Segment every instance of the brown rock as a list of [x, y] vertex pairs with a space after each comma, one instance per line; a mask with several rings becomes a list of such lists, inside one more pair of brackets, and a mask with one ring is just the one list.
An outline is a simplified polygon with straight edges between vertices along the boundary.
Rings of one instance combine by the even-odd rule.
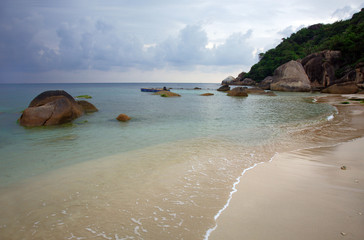
[[322, 90], [322, 93], [339, 94], [354, 94], [358, 92], [360, 90], [354, 82], [345, 82], [347, 83], [343, 83], [335, 84], [327, 88]]
[[229, 91], [230, 89], [229, 85], [225, 85], [221, 86], [218, 90], [217, 88], [217, 91]]
[[85, 113], [88, 113], [97, 112], [98, 110], [94, 105], [87, 101], [83, 100], [78, 100], [77, 102], [82, 108]]
[[253, 79], [249, 78], [245, 78], [242, 82], [242, 85], [251, 86], [256, 85], [256, 83]]
[[282, 65], [275, 70], [273, 78], [273, 81], [270, 86], [271, 90], [277, 91], [298, 92], [304, 92], [311, 91], [311, 87], [310, 82], [300, 62], [292, 61]]
[[200, 96], [213, 96], [215, 94], [211, 93], [203, 93], [205, 94], [200, 94]]
[[38, 126], [43, 126], [56, 125], [65, 123], [70, 122], [83, 114], [83, 110], [77, 103], [69, 94], [62, 90], [57, 90], [55, 91], [47, 91], [42, 93], [32, 100], [32, 101], [27, 109], [25, 109], [20, 119], [20, 125], [25, 126], [31, 127]]
[[270, 85], [273, 81], [273, 77], [271, 76], [269, 76], [267, 77], [257, 85], [264, 90], [270, 90]]
[[28, 107], [34, 107], [41, 106], [60, 98], [66, 98], [72, 102], [72, 103], [76, 104], [76, 102], [74, 98], [66, 92], [63, 90], [51, 90], [43, 92], [34, 98], [31, 102]]
[[241, 72], [235, 80], [240, 82], [244, 80], [245, 76], [247, 73], [245, 72]]
[[125, 114], [120, 114], [116, 119], [119, 121], [126, 122], [130, 120], [131, 118]]
[[228, 94], [226, 95], [230, 96], [245, 97], [249, 96], [248, 95], [246, 91], [246, 88], [241, 87], [237, 87], [235, 88], [231, 89], [233, 90], [228, 91]]

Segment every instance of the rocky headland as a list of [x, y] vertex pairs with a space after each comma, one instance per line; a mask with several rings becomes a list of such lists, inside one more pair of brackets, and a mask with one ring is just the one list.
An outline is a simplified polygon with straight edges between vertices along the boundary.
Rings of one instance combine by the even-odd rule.
[[282, 65], [275, 69], [273, 76], [268, 76], [261, 81], [257, 82], [249, 78], [246, 78], [241, 81], [237, 78], [228, 78], [232, 81], [223, 80], [221, 89], [228, 89], [230, 85], [257, 86], [264, 90], [295, 92], [321, 91], [322, 93], [343, 94], [352, 94], [364, 91], [364, 63], [360, 62], [353, 67], [347, 67], [347, 73], [342, 77], [338, 79], [335, 73], [344, 66], [340, 59], [341, 53], [340, 51], [325, 50], [323, 51], [311, 54], [301, 60], [292, 60]]
[[264, 53], [259, 53], [259, 62], [252, 66], [249, 72], [241, 72], [236, 78], [230, 76], [222, 81], [222, 85], [235, 85], [258, 86], [264, 90], [287, 91], [319, 91], [324, 93], [347, 94], [358, 93], [363, 92], [364, 88], [364, 8], [361, 11], [353, 15], [351, 19], [337, 22], [330, 24], [316, 24], [302, 29], [287, 38], [283, 38], [281, 43], [276, 47]]

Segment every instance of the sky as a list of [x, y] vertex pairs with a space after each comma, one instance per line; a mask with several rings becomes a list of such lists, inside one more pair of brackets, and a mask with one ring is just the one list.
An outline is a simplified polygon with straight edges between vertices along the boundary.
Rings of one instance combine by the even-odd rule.
[[347, 19], [364, 7], [364, 0], [239, 0], [181, 0], [175, 1], [165, 0], [0, 0], [0, 83], [41, 83], [104, 82], [220, 82], [229, 75], [236, 77], [241, 71], [249, 71], [252, 65], [258, 62], [258, 53], [267, 51], [279, 44], [282, 38], [288, 37], [299, 29], [318, 23], [332, 23], [339, 20]]

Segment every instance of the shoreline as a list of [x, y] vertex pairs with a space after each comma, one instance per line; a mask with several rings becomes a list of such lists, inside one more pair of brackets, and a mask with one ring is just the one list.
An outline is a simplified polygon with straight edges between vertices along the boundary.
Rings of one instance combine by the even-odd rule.
[[[359, 176], [364, 176], [364, 153], [360, 153], [360, 149], [364, 144], [364, 107], [357, 104], [346, 106], [340, 104], [343, 100], [353, 97], [363, 97], [356, 95], [331, 95], [323, 97], [319, 97], [316, 102], [323, 102], [333, 105], [338, 111], [337, 117], [350, 117], [349, 125], [358, 129], [358, 135], [346, 140], [338, 139], [338, 142], [327, 146], [310, 147], [277, 153], [267, 162], [262, 162], [250, 168], [245, 169], [233, 187], [226, 205], [215, 215], [216, 225], [207, 231], [204, 239], [214, 240], [223, 238], [234, 239], [336, 239], [335, 235], [339, 239], [346, 236], [350, 239], [359, 239], [364, 238], [364, 231], [359, 227], [364, 225], [364, 204], [360, 203], [364, 201], [364, 178]], [[349, 206], [355, 206], [361, 211], [357, 211], [357, 216], [350, 216], [349, 218], [358, 217], [355, 221], [347, 222], [341, 231], [334, 233], [330, 232], [334, 227], [322, 230], [311, 231], [315, 226], [313, 219], [321, 219], [315, 224], [319, 226], [321, 222], [326, 222], [339, 228], [341, 216], [348, 213], [348, 209], [338, 211], [336, 214], [329, 211], [324, 214], [318, 215], [328, 210], [327, 205], [334, 204], [331, 210], [339, 209], [340, 203], [345, 203]], [[353, 170], [350, 166], [358, 164], [356, 171], [358, 178], [352, 181], [340, 179], [335, 183], [333, 172], [341, 174], [350, 174]], [[353, 200], [347, 194], [336, 198], [328, 198], [325, 194], [329, 191], [332, 197], [346, 191], [355, 195]], [[343, 157], [342, 167], [332, 160], [336, 156], [341, 156], [345, 153], [348, 155]], [[299, 198], [305, 199], [310, 195], [315, 196], [305, 205]], [[348, 226], [356, 224], [357, 228], [353, 230]], [[322, 148], [329, 151], [321, 152]], [[358, 159], [356, 163], [352, 158]], [[331, 182], [325, 182], [329, 178]], [[358, 192], [357, 196], [352, 192]], [[336, 219], [334, 224], [331, 220]]]

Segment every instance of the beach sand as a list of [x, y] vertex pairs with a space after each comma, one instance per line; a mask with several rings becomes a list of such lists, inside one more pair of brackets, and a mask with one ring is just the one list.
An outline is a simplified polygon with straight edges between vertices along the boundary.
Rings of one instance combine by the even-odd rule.
[[[222, 213], [217, 220], [217, 227], [209, 236], [209, 240], [227, 239], [231, 240], [238, 239], [257, 240], [276, 239], [282, 240], [301, 239], [319, 240], [350, 239], [364, 239], [364, 137], [328, 147], [321, 147], [282, 153], [278, 153], [271, 162], [257, 165], [254, 169], [248, 171], [241, 177], [241, 181], [237, 187], [237, 192], [233, 196], [229, 206]], [[364, 123], [363, 106], [353, 104], [349, 106], [338, 106], [339, 112], [345, 112], [350, 115], [351, 125], [359, 129], [363, 128]], [[325, 100], [335, 105], [343, 99], [342, 97], [332, 97]], [[343, 96], [347, 98], [351, 96]]]

